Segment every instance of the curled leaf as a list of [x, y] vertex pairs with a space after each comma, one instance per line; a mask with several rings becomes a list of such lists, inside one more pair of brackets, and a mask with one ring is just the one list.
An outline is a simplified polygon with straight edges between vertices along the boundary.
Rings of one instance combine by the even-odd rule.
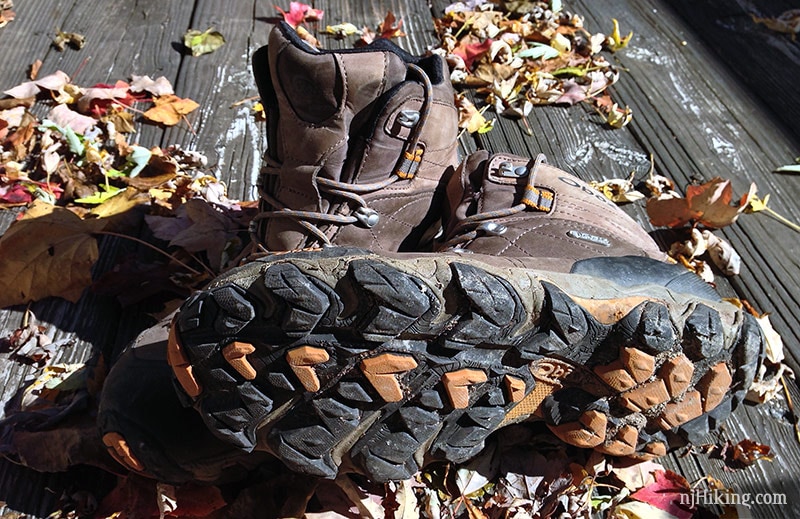
[[615, 52], [626, 47], [630, 41], [633, 35], [632, 30], [626, 37], [622, 37], [620, 33], [618, 20], [612, 18], [613, 28], [612, 32], [606, 40], [606, 45], [611, 52]]
[[731, 205], [732, 197], [732, 188], [730, 180], [724, 180], [718, 177], [701, 185], [692, 185], [687, 188], [685, 198], [648, 199], [646, 208], [652, 224], [657, 226], [678, 227], [693, 221], [712, 228], [720, 228], [734, 223], [740, 214], [745, 211], [751, 198], [751, 193], [755, 193], [755, 184], [751, 184], [750, 192], [744, 195], [736, 205]]
[[212, 28], [210, 28], [203, 32], [193, 29], [191, 29], [184, 34], [184, 44], [191, 52], [192, 56], [196, 57], [205, 54], [214, 52], [225, 43], [225, 39], [223, 35]]

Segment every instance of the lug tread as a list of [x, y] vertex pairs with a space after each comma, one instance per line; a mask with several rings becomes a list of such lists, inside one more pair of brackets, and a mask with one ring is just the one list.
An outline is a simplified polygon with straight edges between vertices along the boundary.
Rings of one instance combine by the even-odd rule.
[[724, 314], [714, 303], [687, 303], [687, 308], [669, 309], [664, 302], [646, 300], [613, 308], [632, 308], [615, 322], [594, 318], [592, 311], [606, 310], [602, 302], [587, 309], [554, 284], [543, 280], [537, 293], [542, 301], [524, 302], [512, 282], [466, 260], [440, 264], [440, 284], [428, 275], [419, 277], [360, 251], [345, 260], [326, 250], [326, 256], [339, 263], [333, 276], [308, 267], [308, 255], [287, 254], [262, 261], [252, 285], [227, 283], [199, 293], [187, 301], [172, 327], [168, 355], [186, 400], [199, 410], [209, 428], [223, 439], [248, 451], [256, 447], [256, 436], [266, 438], [270, 449], [294, 471], [329, 478], [336, 476], [342, 455], [377, 481], [411, 477], [424, 455], [460, 462], [478, 454], [490, 434], [506, 424], [527, 419], [543, 419], [554, 434], [566, 443], [616, 456], [655, 457], [666, 453], [668, 443], [662, 431], [686, 439], [714, 430], [740, 402], [760, 360], [763, 338], [755, 321], [741, 313]]

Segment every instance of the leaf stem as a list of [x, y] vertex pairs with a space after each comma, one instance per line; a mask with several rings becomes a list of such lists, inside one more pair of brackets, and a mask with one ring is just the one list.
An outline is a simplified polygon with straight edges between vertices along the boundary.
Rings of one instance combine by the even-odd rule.
[[787, 226], [800, 233], [800, 225], [796, 224], [779, 214], [769, 207], [764, 207], [764, 211], [768, 213], [768, 214], [782, 223]]
[[135, 237], [111, 231], [96, 231], [91, 234], [107, 235], [131, 240], [139, 244], [147, 247], [169, 258], [196, 275], [201, 275], [202, 273], [170, 254], [147, 242]]

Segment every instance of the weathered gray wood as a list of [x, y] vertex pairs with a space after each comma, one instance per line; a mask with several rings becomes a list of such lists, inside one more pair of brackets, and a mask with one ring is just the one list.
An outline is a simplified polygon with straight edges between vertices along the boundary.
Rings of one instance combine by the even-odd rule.
[[[717, 176], [733, 179], [737, 196], [754, 180], [761, 194], [772, 193], [771, 206], [791, 219], [800, 220], [798, 177], [770, 173], [775, 166], [791, 162], [797, 153], [798, 43], [748, 24], [747, 10], [774, 15], [791, 6], [787, 0], [772, 3], [769, 14], [750, 0], [698, 2], [655, 0], [609, 0], [602, 2], [575, 0], [564, 7], [586, 15], [586, 26], [591, 32], [610, 31], [612, 17], [619, 19], [623, 31], [633, 30], [636, 35], [630, 47], [613, 56], [625, 71], [613, 90], [615, 98], [634, 109], [634, 122], [623, 130], [606, 130], [592, 111], [583, 107], [536, 107], [529, 119], [532, 135], [518, 122], [499, 118], [495, 130], [480, 138], [462, 137], [462, 152], [481, 147], [531, 156], [544, 151], [552, 163], [588, 179], [623, 177], [634, 171], [644, 175], [652, 152], [657, 170], [683, 187], [694, 177], [708, 179]], [[255, 122], [247, 104], [231, 108], [234, 103], [257, 95], [249, 64], [253, 52], [265, 43], [276, 13], [272, 3], [238, 0], [224, 5], [206, 0], [192, 2], [144, 0], [132, 3], [64, 0], [16, 2], [17, 19], [0, 31], [4, 59], [0, 63], [3, 90], [25, 80], [27, 65], [38, 58], [43, 60], [42, 74], [62, 69], [82, 85], [126, 79], [132, 74], [164, 75], [174, 83], [178, 96], [195, 99], [202, 107], [189, 117], [194, 133], [184, 124], [168, 129], [139, 123], [133, 140], [147, 146], [177, 144], [207, 154], [212, 172], [228, 183], [231, 199], [251, 198], [264, 142], [262, 123]], [[797, 317], [800, 313], [800, 242], [796, 233], [764, 215], [745, 215], [735, 225], [721, 232], [743, 256], [745, 269], [740, 277], [720, 283], [724, 293], [749, 299], [760, 311], [769, 311], [786, 344], [790, 364], [797, 368], [800, 351]], [[784, 471], [800, 464], [800, 449], [786, 415], [786, 403], [779, 401], [768, 406], [740, 408], [721, 435], [736, 442], [747, 437], [772, 446], [778, 456], [774, 463], [763, 462], [742, 472], [726, 473], [719, 462], [699, 456], [665, 458], [664, 463], [694, 482], [709, 473], [739, 492], [784, 492], [790, 496], [789, 507], [754, 507], [753, 517], [791, 517], [800, 514], [800, 480]], [[53, 362], [82, 362], [97, 349], [117, 350], [147, 322], [142, 306], [122, 311], [112, 299], [88, 293], [75, 305], [56, 300], [39, 302], [31, 308], [53, 338], [75, 338], [75, 345], [59, 352]], [[434, 42], [430, 7], [422, 0], [374, 0], [368, 3], [333, 0], [315, 4], [326, 12], [323, 25], [344, 22], [375, 28], [389, 9], [404, 20], [405, 37], [396, 43], [420, 55]], [[50, 511], [56, 497], [44, 488], [62, 488], [63, 478], [38, 475], [0, 461], [0, 497], [14, 509], [42, 517]], [[228, 43], [212, 54], [195, 58], [181, 53], [180, 42], [187, 28], [205, 29], [213, 26], [225, 35]], [[0, 400], [6, 401], [35, 370], [0, 356]], [[54, 28], [83, 33], [88, 41], [84, 50], [59, 53], [49, 46]], [[104, 237], [98, 273], [110, 269], [120, 254], [139, 252], [134, 244]], [[6, 334], [21, 324], [24, 308], [0, 311], [0, 327]], [[651, 228], [642, 207], [633, 203], [625, 209], [647, 228]], [[338, 41], [317, 33], [326, 48], [349, 48], [353, 39]], [[795, 402], [800, 401], [797, 385], [789, 381]], [[447, 2], [437, 1], [432, 9], [435, 16]], [[1, 213], [0, 222], [9, 224], [9, 213]], [[783, 67], [776, 66], [781, 56], [788, 57]]]

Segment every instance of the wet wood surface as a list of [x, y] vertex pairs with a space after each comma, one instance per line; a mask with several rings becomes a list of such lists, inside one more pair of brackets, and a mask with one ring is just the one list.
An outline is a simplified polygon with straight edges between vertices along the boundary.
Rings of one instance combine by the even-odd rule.
[[[770, 207], [791, 220], [800, 222], [800, 176], [773, 172], [776, 167], [793, 162], [800, 153], [800, 133], [797, 123], [800, 106], [800, 42], [753, 22], [751, 15], [776, 16], [791, 6], [788, 1], [714, 0], [700, 4], [687, 0], [565, 0], [565, 9], [583, 14], [590, 32], [610, 32], [612, 17], [636, 35], [628, 48], [612, 55], [623, 74], [612, 92], [616, 100], [633, 108], [634, 122], [619, 131], [606, 128], [592, 110], [580, 106], [535, 108], [528, 119], [532, 135], [517, 121], [499, 119], [494, 131], [476, 138], [462, 137], [462, 153], [478, 148], [529, 155], [545, 152], [550, 162], [587, 180], [625, 177], [635, 170], [640, 178], [648, 171], [652, 154], [656, 172], [673, 179], [682, 191], [693, 179], [730, 178], [738, 196], [754, 181], [761, 195], [771, 194]], [[0, 30], [0, 88], [7, 89], [26, 80], [28, 65], [41, 58], [43, 75], [61, 69], [82, 85], [127, 80], [133, 75], [167, 76], [180, 96], [194, 99], [202, 106], [191, 118], [193, 131], [182, 125], [167, 129], [138, 122], [133, 140], [144, 146], [177, 144], [207, 154], [212, 172], [227, 184], [231, 199], [252, 199], [260, 157], [265, 147], [264, 129], [238, 101], [258, 95], [249, 62], [254, 51], [265, 43], [276, 14], [272, 2], [236, 0], [222, 4], [208, 0], [143, 0], [111, 3], [98, 0], [18, 0], [15, 20]], [[760, 312], [767, 312], [785, 344], [788, 364], [797, 370], [800, 353], [800, 241], [798, 233], [765, 214], [744, 216], [734, 225], [719, 231], [743, 257], [742, 274], [719, 283], [721, 293], [749, 300]], [[789, 506], [755, 505], [750, 512], [755, 518], [800, 517], [800, 450], [785, 399], [762, 406], [740, 408], [726, 424], [722, 436], [735, 442], [748, 437], [774, 448], [777, 460], [737, 472], [725, 472], [720, 462], [699, 457], [670, 455], [663, 462], [692, 482], [711, 474], [739, 493], [786, 493]], [[51, 363], [85, 362], [95, 351], [117, 352], [141, 329], [154, 321], [146, 313], [156, 310], [142, 305], [121, 309], [113, 297], [87, 292], [76, 304], [51, 299], [31, 305], [31, 311], [54, 339], [72, 339], [72, 345], [58, 350]], [[432, 21], [447, 3], [436, 1], [432, 7], [422, 0], [374, 0], [370, 2], [320, 1], [314, 6], [325, 11], [326, 23], [348, 22], [375, 27], [389, 8], [403, 19], [407, 36], [397, 42], [412, 53], [422, 53], [435, 43]], [[61, 490], [76, 484], [73, 475], [42, 475], [6, 462], [0, 463], [0, 498], [8, 509], [45, 517], [56, 504]], [[185, 30], [214, 27], [226, 36], [226, 44], [214, 53], [197, 59], [182, 53], [180, 41]], [[0, 354], [0, 401], [8, 401], [37, 370]], [[135, 245], [116, 238], [102, 238], [97, 275], [112, 268], [120, 257], [145, 253]], [[49, 44], [55, 28], [86, 35], [84, 49], [58, 52]], [[21, 326], [24, 307], [0, 311], [1, 336]], [[641, 206], [631, 205], [625, 209], [647, 229], [652, 229]], [[2, 211], [0, 221], [3, 230], [14, 218], [15, 211]], [[324, 47], [335, 48], [346, 44], [321, 36]], [[796, 382], [788, 380], [791, 394], [800, 402]]]

